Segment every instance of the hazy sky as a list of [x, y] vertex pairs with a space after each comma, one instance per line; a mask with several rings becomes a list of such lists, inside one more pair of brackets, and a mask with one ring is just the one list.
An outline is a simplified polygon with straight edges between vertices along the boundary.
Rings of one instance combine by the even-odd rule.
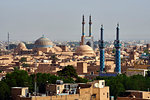
[[88, 18], [91, 13], [92, 17], [92, 32], [95, 40], [99, 40], [99, 29], [101, 24], [105, 25], [104, 26], [104, 39], [109, 40], [115, 39], [116, 25], [118, 21], [120, 24], [120, 39], [124, 40], [130, 39], [130, 40], [134, 39], [138, 39], [142, 40], [145, 39], [150, 40], [150, 0], [0, 0], [0, 40], [7, 40], [7, 32], [10, 32], [10, 41], [19, 40], [27, 41], [25, 40], [33, 41], [37, 39], [43, 35], [43, 34], [51, 40], [80, 40], [81, 32], [81, 25], [82, 15], [85, 14], [86, 28], [85, 32], [88, 36]]

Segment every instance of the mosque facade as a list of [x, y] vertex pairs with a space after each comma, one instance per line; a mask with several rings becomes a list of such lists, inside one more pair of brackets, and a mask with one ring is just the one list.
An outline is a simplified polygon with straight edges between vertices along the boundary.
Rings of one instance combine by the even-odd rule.
[[94, 43], [93, 38], [91, 30], [92, 31], [91, 25], [92, 27], [91, 14], [89, 17], [89, 35], [87, 36], [86, 37], [84, 27], [85, 23], [84, 16], [83, 14], [82, 23], [82, 33], [80, 45], [87, 45], [91, 47], [92, 48], [94, 48]]

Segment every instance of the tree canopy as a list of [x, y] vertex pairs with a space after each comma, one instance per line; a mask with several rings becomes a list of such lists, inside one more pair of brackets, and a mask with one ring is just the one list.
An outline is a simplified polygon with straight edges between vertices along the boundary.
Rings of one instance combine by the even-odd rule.
[[[149, 87], [150, 89], [150, 76], [148, 75], [145, 77], [140, 75], [136, 75], [129, 77], [123, 74], [122, 74], [115, 77], [96, 77], [95, 81], [96, 80], [104, 80], [106, 81], [106, 85], [110, 87], [110, 95], [115, 97], [119, 96], [126, 90], [142, 90], [146, 91]], [[32, 93], [34, 90], [35, 74], [28, 75], [28, 74], [26, 71], [15, 69], [14, 72], [6, 74], [6, 77], [1, 80], [3, 81], [0, 81], [0, 100], [9, 100], [10, 95], [10, 91], [11, 87], [29, 87], [29, 91]], [[58, 72], [58, 76], [53, 75], [45, 73], [37, 73], [36, 76], [37, 87], [38, 87], [40, 93], [45, 93], [47, 83], [48, 84], [55, 84], [56, 82], [56, 80], [63, 80], [65, 84], [66, 83], [86, 83], [88, 80], [84, 78], [78, 77], [76, 71], [73, 66], [66, 66], [63, 70]]]
[[73, 66], [69, 65], [65, 67], [64, 68], [64, 69], [60, 71], [57, 72], [58, 75], [66, 78], [72, 77], [73, 78], [77, 78], [78, 76], [76, 72], [76, 71]]
[[125, 76], [127, 75], [122, 74], [120, 75], [119, 75], [115, 77], [96, 77], [96, 80], [98, 80], [102, 79], [106, 81], [106, 85], [110, 87], [110, 95], [115, 97], [116, 99], [116, 97], [122, 95], [120, 94], [126, 91], [124, 90], [138, 90], [147, 91], [148, 88], [150, 88], [150, 77], [148, 76], [145, 77], [141, 75], [136, 75], [129, 77]]

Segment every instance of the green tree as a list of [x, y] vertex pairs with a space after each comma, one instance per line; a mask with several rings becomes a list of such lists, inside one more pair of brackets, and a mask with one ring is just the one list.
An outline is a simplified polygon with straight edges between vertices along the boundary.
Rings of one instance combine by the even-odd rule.
[[62, 70], [57, 72], [58, 75], [66, 78], [72, 77], [73, 78], [77, 78], [78, 76], [76, 72], [76, 71], [72, 65], [67, 65], [69, 66], [64, 66], [66, 67]]
[[30, 78], [27, 72], [23, 70], [14, 70], [14, 72], [6, 74], [6, 78], [4, 80], [7, 84], [8, 86], [13, 87], [17, 87], [15, 86], [20, 87], [27, 87], [25, 86], [30, 87]]
[[22, 66], [25, 67], [30, 67], [30, 64], [23, 63]]
[[115, 97], [116, 99], [118, 95], [119, 97], [123, 91], [124, 92], [126, 90], [142, 90], [146, 91], [149, 87], [150, 89], [150, 77], [144, 77], [141, 75], [133, 75], [135, 76], [127, 77], [126, 75], [122, 74], [120, 75], [119, 75], [115, 77], [96, 77], [96, 80], [98, 80], [102, 79], [106, 81], [106, 85], [110, 87], [110, 95]]
[[74, 79], [70, 77], [66, 78], [62, 77], [60, 78], [62, 79], [64, 83], [75, 83]]
[[[56, 80], [58, 80], [63, 79], [57, 76], [45, 73], [37, 73], [36, 76], [37, 87], [38, 87], [40, 93], [45, 93], [47, 83], [48, 84], [56, 84]], [[35, 74], [31, 74], [33, 75], [30, 75], [32, 82], [32, 87], [34, 87], [35, 78]], [[32, 88], [32, 92], [34, 89], [35, 88]]]
[[149, 50], [147, 48], [146, 50], [145, 48], [144, 53], [149, 54]]
[[17, 66], [13, 68], [15, 69], [13, 70], [19, 70], [19, 67]]
[[20, 62], [26, 62], [27, 60], [27, 58], [26, 57], [22, 57], [19, 61]]
[[146, 77], [150, 77], [150, 70], [148, 70], [146, 76]]
[[9, 87], [5, 82], [1, 81], [0, 84], [0, 100], [9, 100], [10, 98], [10, 91]]
[[76, 81], [74, 82], [79, 83], [87, 83], [89, 81], [85, 78], [77, 77]]

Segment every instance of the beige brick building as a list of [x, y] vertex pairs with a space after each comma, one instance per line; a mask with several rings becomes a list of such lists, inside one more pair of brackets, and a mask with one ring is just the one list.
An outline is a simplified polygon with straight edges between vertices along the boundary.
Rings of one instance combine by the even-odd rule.
[[[96, 80], [98, 81], [90, 82], [85, 84], [81, 83], [77, 84], [52, 84], [48, 85], [46, 89], [47, 93], [46, 95], [40, 95], [40, 94], [35, 96], [31, 95], [30, 94], [30, 93], [23, 92], [28, 90], [27, 88], [12, 88], [12, 98], [15, 100], [110, 100], [109, 97], [109, 87], [107, 86], [105, 86], [105, 81], [103, 80]], [[21, 90], [22, 92], [20, 92]]]

